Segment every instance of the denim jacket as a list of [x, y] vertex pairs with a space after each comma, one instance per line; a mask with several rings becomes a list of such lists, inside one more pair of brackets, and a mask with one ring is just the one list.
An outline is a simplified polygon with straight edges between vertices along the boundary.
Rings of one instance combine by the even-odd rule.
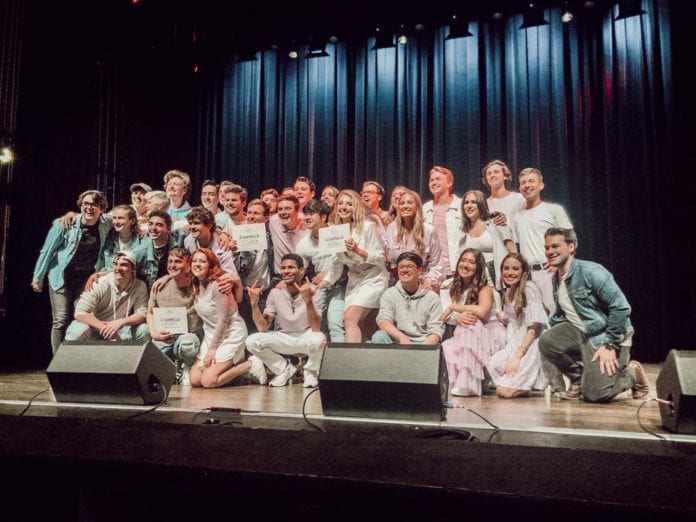
[[[133, 251], [136, 257], [136, 276], [147, 284], [148, 291], [152, 286], [157, 279], [159, 264], [154, 252], [154, 245], [152, 239], [148, 237], [140, 241], [138, 246]], [[184, 237], [176, 231], [171, 231], [169, 238], [169, 248], [183, 247], [183, 243]]]
[[[587, 337], [595, 348], [607, 344], [617, 345], [629, 334], [633, 334], [633, 328], [630, 321], [631, 308], [625, 296], [609, 271], [599, 264], [585, 260], [573, 259], [565, 280], [571, 302], [584, 324]], [[556, 310], [549, 323], [554, 325], [567, 320], [563, 311], [558, 305], [558, 296], [559, 276], [557, 273], [553, 278], [554, 298]]]
[[[64, 272], [76, 252], [82, 237], [81, 214], [77, 214], [73, 224], [65, 230], [57, 219], [53, 222], [42, 247], [34, 269], [33, 281], [42, 282], [47, 273], [50, 288], [56, 291], [64, 287]], [[112, 225], [110, 220], [101, 215], [99, 222], [100, 252], [103, 248], [106, 238]]]

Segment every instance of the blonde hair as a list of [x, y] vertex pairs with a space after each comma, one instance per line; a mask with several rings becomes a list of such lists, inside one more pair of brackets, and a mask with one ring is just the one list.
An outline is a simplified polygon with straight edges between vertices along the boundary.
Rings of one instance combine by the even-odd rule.
[[[347, 196], [352, 200], [353, 206], [353, 212], [351, 228], [361, 233], [368, 214], [368, 210], [365, 205], [360, 196], [356, 191], [349, 189], [345, 189], [340, 191], [336, 199], [337, 200], [336, 207], [338, 206], [338, 202], [343, 195]], [[341, 224], [340, 218], [335, 211], [332, 222], [334, 224]]]
[[409, 233], [404, 227], [403, 219], [398, 211], [395, 220], [397, 232], [397, 239], [399, 243], [404, 244], [409, 236], [412, 237], [415, 244], [414, 251], [422, 257], [425, 257], [425, 248], [424, 233], [425, 231], [422, 207], [422, 202], [419, 195], [414, 191], [407, 189], [401, 197], [400, 203], [404, 197], [409, 196], [413, 199], [416, 205], [416, 214], [414, 217], [413, 229]]

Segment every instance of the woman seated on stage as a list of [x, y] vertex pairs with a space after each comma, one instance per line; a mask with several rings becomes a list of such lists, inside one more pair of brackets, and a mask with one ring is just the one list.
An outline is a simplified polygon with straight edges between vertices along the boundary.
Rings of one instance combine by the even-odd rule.
[[447, 292], [443, 287], [441, 294], [444, 310], [442, 320], [451, 325], [456, 325], [453, 336], [442, 343], [443, 351], [447, 365], [452, 395], [461, 396], [481, 395], [484, 376], [484, 369], [490, 357], [504, 345], [506, 337], [505, 327], [496, 319], [495, 291], [487, 282], [484, 257], [481, 252], [475, 249], [465, 249], [458, 258], [455, 275]]
[[[210, 249], [200, 248], [193, 253], [191, 260], [191, 268], [196, 296], [194, 308], [203, 323], [204, 337], [197, 358], [189, 373], [190, 385], [208, 388], [219, 387], [240, 375], [248, 372], [252, 364], [245, 360], [245, 343], [247, 336], [247, 328], [238, 311], [238, 306], [233, 296], [236, 288], [230, 294], [225, 294], [220, 291], [217, 280], [225, 274], [215, 254]], [[233, 286], [241, 285], [241, 281], [237, 278]]]
[[502, 398], [526, 397], [531, 389], [543, 389], [547, 383], [542, 367], [540, 353], [538, 349], [538, 338], [542, 330], [546, 328], [548, 319], [541, 298], [541, 293], [532, 281], [529, 265], [521, 254], [511, 253], [502, 260], [502, 282], [505, 288], [503, 299], [503, 322], [507, 329], [507, 341], [505, 347], [491, 357], [487, 367], [495, 384], [498, 396]]
[[507, 225], [498, 226], [494, 224], [489, 211], [485, 196], [481, 191], [472, 190], [465, 193], [462, 199], [462, 213], [463, 235], [460, 241], [460, 250], [467, 248], [475, 248], [482, 252], [486, 261], [488, 274], [491, 278], [490, 282], [497, 288], [501, 289], [499, 270], [503, 257], [509, 253], [517, 252], [511, 229]]
[[340, 278], [345, 267], [347, 267], [347, 279], [345, 295], [344, 325], [346, 342], [361, 342], [370, 337], [377, 328], [374, 319], [379, 308], [381, 295], [388, 286], [389, 278], [384, 262], [384, 249], [377, 230], [377, 225], [367, 217], [367, 210], [360, 196], [354, 190], [343, 190], [338, 195], [333, 224], [350, 223], [350, 236], [345, 242], [347, 251], [336, 254], [332, 267], [321, 286], [328, 287]]
[[[396, 262], [397, 258], [404, 252], [413, 252], [419, 255], [423, 260], [421, 282], [423, 288], [438, 291], [443, 275], [443, 262], [438, 237], [432, 226], [424, 222], [421, 199], [417, 193], [411, 190], [406, 190], [399, 199], [398, 210], [395, 220], [388, 225], [385, 237], [385, 250], [390, 268], [395, 276]], [[398, 278], [394, 277], [394, 281]]]

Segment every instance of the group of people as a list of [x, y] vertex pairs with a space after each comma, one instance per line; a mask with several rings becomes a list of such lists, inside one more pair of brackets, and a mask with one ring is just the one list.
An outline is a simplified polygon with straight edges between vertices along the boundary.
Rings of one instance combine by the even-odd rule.
[[[629, 359], [633, 333], [629, 303], [610, 273], [598, 263], [576, 259], [577, 238], [563, 206], [542, 201], [543, 175], [536, 167], [519, 172], [519, 193], [512, 190], [512, 174], [504, 162], [495, 159], [482, 169], [482, 181], [490, 191], [468, 190], [460, 197], [453, 193], [454, 177], [449, 169], [435, 165], [429, 173], [430, 200], [423, 204], [420, 194], [403, 186], [393, 186], [387, 209], [381, 207], [388, 194], [377, 180], [364, 181], [361, 192], [326, 185], [319, 195], [313, 182], [304, 176], [280, 192], [269, 188], [250, 201], [245, 187], [228, 181], [202, 183], [199, 207], [190, 205], [191, 183], [189, 175], [176, 169], [164, 175], [164, 190], [156, 191], [143, 182], [131, 185], [131, 205], [118, 205], [107, 213], [107, 199], [97, 190], [84, 191], [76, 201], [80, 211], [54, 220], [37, 262], [31, 287], [39, 293], [47, 276], [53, 316], [51, 340], [54, 353], [64, 340], [150, 340], [179, 364], [184, 384], [215, 388], [245, 374], [257, 383], [283, 387], [294, 378], [301, 365], [303, 386], [316, 387], [322, 355], [328, 341], [356, 343], [441, 344], [447, 365], [452, 396], [480, 395], [492, 388], [502, 398], [520, 397], [552, 385], [562, 399], [604, 402], [629, 389], [635, 399], [646, 397], [650, 389], [642, 365]], [[161, 307], [185, 310], [185, 332], [170, 333], [158, 317]], [[326, 249], [322, 229], [341, 224], [340, 249]], [[264, 246], [248, 247], [243, 240], [253, 224]]]

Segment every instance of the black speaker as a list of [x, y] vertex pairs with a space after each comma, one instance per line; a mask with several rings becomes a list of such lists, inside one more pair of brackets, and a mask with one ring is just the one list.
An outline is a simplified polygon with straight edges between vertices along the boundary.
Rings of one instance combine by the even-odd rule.
[[331, 416], [364, 417], [438, 422], [446, 419], [447, 408], [448, 376], [441, 346], [330, 343], [323, 356], [319, 377], [321, 401], [324, 415]]
[[65, 341], [58, 349], [46, 371], [48, 378], [57, 402], [78, 402], [143, 405], [160, 403], [167, 397], [176, 376], [176, 368], [173, 362], [149, 341], [130, 341], [124, 342], [102, 341]]
[[663, 367], [658, 376], [656, 383], [657, 398], [672, 402], [670, 404], [659, 404], [663, 425], [667, 430], [682, 434], [696, 434], [696, 351], [676, 350], [671, 350], [668, 355]]

